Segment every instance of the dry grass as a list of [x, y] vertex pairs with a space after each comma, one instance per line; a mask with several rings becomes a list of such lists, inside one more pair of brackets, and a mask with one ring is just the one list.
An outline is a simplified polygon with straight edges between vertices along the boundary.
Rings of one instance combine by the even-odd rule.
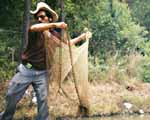
[[[128, 102], [132, 104], [133, 104], [133, 109], [132, 107], [131, 111], [136, 112], [140, 109], [142, 109], [146, 112], [150, 112], [150, 97], [149, 93], [150, 89], [150, 84], [146, 83], [144, 83], [139, 79], [138, 70], [140, 69], [138, 65], [141, 59], [141, 56], [134, 54], [122, 59], [123, 61], [119, 60], [121, 61], [118, 62], [115, 57], [107, 61], [109, 67], [108, 68], [105, 72], [96, 70], [99, 70], [100, 66], [93, 66], [93, 69], [91, 69], [90, 74], [91, 74], [90, 79], [94, 79], [95, 80], [90, 80], [91, 82], [90, 86], [89, 101], [90, 110], [89, 114], [90, 116], [97, 115], [109, 115], [117, 113], [122, 113], [126, 112], [126, 108], [123, 105], [124, 102]], [[75, 100], [69, 100], [65, 95], [60, 92], [60, 95], [59, 93], [55, 99], [52, 95], [51, 97], [49, 107], [50, 112], [54, 117], [59, 116], [76, 116], [78, 112], [78, 100], [74, 87], [74, 85], [69, 83], [64, 85], [64, 88], [67, 92], [70, 97], [74, 99]], [[15, 115], [15, 119], [13, 120], [33, 120], [36, 115], [36, 105], [31, 104], [30, 102], [30, 98], [23, 98], [20, 102], [17, 107], [17, 111]], [[1, 83], [0, 86], [0, 101], [4, 101], [5, 91], [6, 93], [7, 82], [5, 83]], [[4, 102], [1, 102], [0, 105], [0, 110], [1, 112], [4, 108]], [[94, 73], [95, 69], [96, 71], [98, 72]], [[97, 76], [95, 75], [98, 74]]]
[[[91, 84], [90, 88], [90, 95], [91, 93], [90, 102], [90, 116], [97, 115], [108, 115], [117, 113], [121, 113], [125, 111], [125, 109], [123, 106], [123, 102], [129, 102], [133, 104], [132, 112], [133, 111], [139, 111], [137, 110], [142, 109], [146, 112], [150, 112], [150, 102], [149, 104], [150, 98], [149, 92], [150, 90], [150, 85], [148, 84], [141, 83], [139, 84], [137, 83], [134, 85], [132, 90], [129, 90], [123, 86], [117, 83], [113, 82], [110, 83], [106, 82], [107, 83], [97, 84]], [[56, 99], [52, 100], [50, 104], [50, 113], [55, 116], [76, 116], [77, 114], [77, 110], [78, 106], [77, 101], [72, 101], [68, 99], [63, 95], [59, 94]], [[29, 102], [30, 100], [29, 98], [25, 98], [20, 101], [20, 102], [17, 107], [17, 111], [15, 115], [15, 119], [13, 120], [33, 120], [36, 114], [36, 105], [34, 105]], [[4, 99], [4, 95], [1, 90], [1, 92], [0, 97], [3, 102]], [[68, 90], [68, 94], [72, 94], [72, 89], [67, 88]], [[3, 108], [5, 106], [1, 104], [1, 112]], [[3, 92], [5, 91], [3, 88]], [[75, 97], [72, 98], [76, 99]]]

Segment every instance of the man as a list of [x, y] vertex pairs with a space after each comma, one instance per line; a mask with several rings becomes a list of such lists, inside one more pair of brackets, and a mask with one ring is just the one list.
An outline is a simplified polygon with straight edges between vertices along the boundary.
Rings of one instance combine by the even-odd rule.
[[[54, 29], [56, 28], [65, 29], [67, 28], [67, 24], [63, 22], [55, 22], [58, 20], [58, 16], [56, 12], [49, 7], [46, 3], [42, 2], [41, 2], [37, 4], [37, 7], [35, 11], [31, 11], [31, 14], [33, 14], [35, 19], [38, 23], [38, 24], [31, 25], [29, 31], [29, 37], [28, 44], [26, 48], [21, 57], [22, 57], [22, 64], [19, 65], [18, 70], [19, 72], [14, 76], [10, 82], [6, 98], [6, 108], [2, 115], [0, 120], [12, 120], [13, 118], [14, 112], [15, 114], [16, 105], [22, 97], [29, 86], [30, 85], [32, 85], [36, 94], [38, 107], [38, 111], [37, 120], [48, 120], [50, 119], [47, 102], [47, 82], [46, 61], [46, 55], [45, 38], [44, 33], [45, 31], [49, 31], [49, 35], [55, 36], [58, 39], [52, 39], [52, 37], [49, 38], [49, 42], [50, 41], [48, 46], [53, 48], [54, 49], [59, 46], [60, 34], [55, 31]], [[84, 33], [79, 36], [75, 38], [70, 41], [71, 44], [75, 44], [80, 41], [86, 37], [86, 33]]]

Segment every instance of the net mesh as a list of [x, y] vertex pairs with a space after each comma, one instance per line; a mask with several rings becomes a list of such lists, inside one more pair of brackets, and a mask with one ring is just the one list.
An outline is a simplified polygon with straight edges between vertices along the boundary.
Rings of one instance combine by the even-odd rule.
[[[48, 85], [49, 91], [48, 102], [51, 113], [52, 112], [59, 115], [78, 115], [79, 113], [79, 106], [83, 106], [89, 110], [89, 91], [88, 72], [88, 47], [89, 41], [87, 40], [80, 46], [77, 47], [72, 45], [71, 48], [71, 52], [68, 45], [61, 42], [58, 46], [53, 44], [54, 43], [48, 43], [50, 38], [54, 40], [56, 42], [58, 42], [57, 38], [53, 35], [49, 35], [48, 30], [46, 33], [45, 31], [45, 36], [47, 48], [47, 58], [48, 78], [49, 83]], [[67, 109], [69, 109], [72, 111], [68, 112], [66, 111], [70, 111]], [[67, 39], [67, 36], [63, 38]], [[72, 54], [72, 56], [69, 55]], [[74, 77], [73, 75], [74, 72]]]

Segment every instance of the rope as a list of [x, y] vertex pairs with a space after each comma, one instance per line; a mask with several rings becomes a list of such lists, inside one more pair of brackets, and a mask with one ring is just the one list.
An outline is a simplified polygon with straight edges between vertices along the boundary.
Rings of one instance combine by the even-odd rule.
[[[78, 88], [76, 76], [74, 67], [73, 62], [73, 58], [71, 46], [68, 33], [67, 34], [68, 46], [69, 48], [70, 58], [72, 70], [72, 75], [75, 86], [76, 93], [78, 98], [79, 103], [78, 110], [77, 114], [80, 116], [87, 116], [89, 113], [89, 111], [87, 107], [82, 104], [81, 99], [79, 93], [79, 89]], [[88, 40], [87, 36], [86, 39], [87, 40]]]
[[81, 104], [81, 99], [80, 98], [78, 89], [77, 85], [77, 81], [74, 68], [73, 64], [73, 60], [72, 53], [71, 45], [68, 33], [67, 33], [68, 47], [69, 47], [70, 59], [71, 63], [72, 71], [73, 80], [75, 85], [75, 88], [79, 102], [80, 106]]
[[[62, 87], [62, 80], [61, 82], [62, 78], [62, 41], [66, 41], [64, 39], [64, 31], [62, 28], [61, 35], [61, 39], [59, 43], [60, 44], [59, 53], [59, 88], [57, 92], [56, 93], [56, 97], [59, 91], [60, 94], [60, 89], [61, 89], [63, 94], [70, 100], [74, 100], [72, 99], [71, 99], [67, 93]], [[65, 1], [61, 0], [61, 18], [63, 22], [64, 20], [64, 2]], [[70, 37], [66, 38], [69, 40], [68, 38]], [[68, 34], [67, 35], [68, 37]]]

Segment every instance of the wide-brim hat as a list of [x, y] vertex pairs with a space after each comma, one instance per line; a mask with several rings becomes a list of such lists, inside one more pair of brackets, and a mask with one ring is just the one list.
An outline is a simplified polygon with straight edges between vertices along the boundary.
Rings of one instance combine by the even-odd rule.
[[38, 13], [39, 11], [39, 10], [43, 9], [41, 10], [46, 10], [50, 12], [53, 18], [52, 18], [54, 23], [55, 22], [58, 20], [58, 16], [56, 12], [50, 8], [47, 4], [43, 2], [39, 2], [37, 5], [36, 10], [32, 11], [31, 9], [30, 13], [34, 15]]

